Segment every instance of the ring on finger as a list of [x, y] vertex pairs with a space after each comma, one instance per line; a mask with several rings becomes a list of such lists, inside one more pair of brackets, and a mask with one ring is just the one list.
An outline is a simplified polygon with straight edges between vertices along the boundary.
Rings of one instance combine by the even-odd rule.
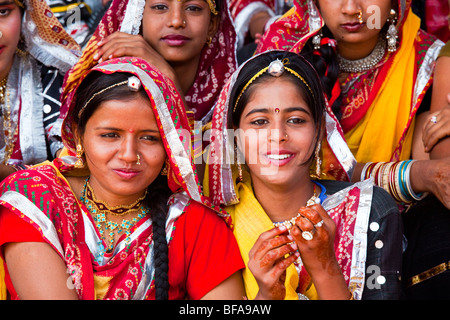
[[313, 235], [312, 231], [304, 231], [302, 232], [302, 236], [305, 240], [309, 241], [313, 239]]
[[432, 116], [430, 119], [431, 122], [435, 124], [437, 123], [437, 117], [436, 116]]
[[315, 224], [314, 225], [315, 228], [322, 227], [322, 226], [324, 222], [322, 219], [321, 221]]

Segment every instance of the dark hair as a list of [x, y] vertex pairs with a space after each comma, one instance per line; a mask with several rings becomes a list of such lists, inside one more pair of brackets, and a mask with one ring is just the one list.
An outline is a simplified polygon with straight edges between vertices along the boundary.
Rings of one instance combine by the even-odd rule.
[[[331, 97], [333, 88], [339, 76], [339, 66], [335, 47], [328, 45], [321, 45], [318, 53], [314, 53], [314, 46], [310, 38], [302, 50], [301, 55], [313, 65], [319, 76], [324, 92], [329, 100]], [[334, 102], [331, 108], [335, 116], [339, 119], [341, 118], [341, 110], [342, 96], [340, 95]], [[333, 38], [331, 31], [329, 31], [328, 27], [324, 26], [322, 30], [323, 37]]]
[[[273, 61], [277, 59], [286, 62], [284, 66], [293, 70], [304, 78], [310, 89], [298, 77], [287, 71], [284, 72], [281, 77], [284, 77], [295, 83], [300, 90], [305, 101], [311, 109], [312, 118], [317, 129], [313, 151], [318, 143], [322, 133], [322, 124], [326, 110], [323, 90], [319, 79], [317, 73], [309, 62], [299, 55], [292, 52], [275, 50], [266, 52], [255, 57], [249, 60], [240, 70], [231, 92], [228, 108], [228, 127], [239, 127], [239, 123], [241, 115], [251, 96], [253, 91], [254, 84], [262, 83], [275, 78], [266, 72], [265, 72], [255, 79], [249, 87], [244, 91], [235, 108], [236, 100], [244, 87], [254, 75], [266, 67]], [[313, 152], [307, 162], [311, 162], [314, 156]]]
[[[127, 85], [123, 85], [111, 88], [102, 93], [98, 94], [89, 101], [95, 94], [108, 87], [126, 80], [130, 77], [130, 73], [123, 73], [119, 72], [111, 74], [105, 74], [97, 71], [93, 71], [85, 78], [78, 89], [76, 94], [75, 105], [71, 115], [77, 126], [77, 132], [81, 135], [84, 131], [88, 120], [102, 102], [113, 100], [127, 101], [140, 96], [148, 99], [146, 92], [142, 87], [136, 92], [129, 90]], [[165, 225], [168, 208], [167, 202], [172, 193], [168, 186], [167, 179], [164, 175], [159, 175], [147, 188], [147, 196], [144, 201], [148, 208], [152, 219], [154, 247], [155, 279], [155, 298], [159, 300], [167, 299], [169, 286], [168, 279], [168, 247], [166, 238]], [[78, 113], [85, 106], [80, 118]]]

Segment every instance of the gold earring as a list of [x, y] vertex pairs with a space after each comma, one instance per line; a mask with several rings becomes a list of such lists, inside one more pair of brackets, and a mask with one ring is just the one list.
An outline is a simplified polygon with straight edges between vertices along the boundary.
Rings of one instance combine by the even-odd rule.
[[321, 142], [320, 140], [315, 150], [315, 160], [314, 158], [315, 166], [315, 171], [312, 175], [311, 173], [311, 177], [316, 179], [320, 179], [321, 175], [321, 169], [322, 161], [320, 157], [321, 146]]
[[206, 43], [209, 47], [210, 46], [212, 42], [212, 38], [210, 35], [207, 39]]
[[238, 159], [238, 149], [236, 143], [235, 143], [234, 147], [235, 151], [236, 165], [237, 163], [239, 178], [239, 182], [243, 182], [243, 172], [241, 164], [239, 160]]
[[75, 164], [74, 165], [75, 168], [84, 168], [83, 154], [84, 152], [83, 147], [80, 145], [82, 144], [77, 144], [76, 149], [76, 156], [77, 160]]
[[165, 164], [160, 174], [164, 176], [167, 176], [168, 174], [167, 165]]

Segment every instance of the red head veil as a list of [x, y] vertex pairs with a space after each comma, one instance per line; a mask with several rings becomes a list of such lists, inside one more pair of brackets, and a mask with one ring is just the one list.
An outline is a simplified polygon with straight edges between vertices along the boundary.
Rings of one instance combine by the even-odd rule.
[[[77, 84], [71, 93], [75, 94], [79, 85], [91, 71], [97, 71], [108, 74], [123, 72], [138, 77], [150, 100], [152, 108], [156, 118], [162, 139], [167, 155], [168, 184], [172, 191], [185, 191], [192, 199], [202, 202], [201, 190], [195, 170], [191, 149], [191, 135], [190, 128], [182, 100], [172, 81], [166, 77], [155, 68], [144, 60], [136, 58], [125, 57], [109, 60], [97, 65], [79, 77]], [[62, 131], [63, 142], [70, 152], [74, 153], [76, 145], [72, 132], [72, 121], [71, 112], [74, 106], [74, 100], [70, 99], [62, 101], [68, 108], [68, 114], [64, 121]]]

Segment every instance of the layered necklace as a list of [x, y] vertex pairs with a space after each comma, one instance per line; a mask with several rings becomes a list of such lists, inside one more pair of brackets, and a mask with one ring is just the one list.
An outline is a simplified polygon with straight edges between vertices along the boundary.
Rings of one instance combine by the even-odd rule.
[[9, 99], [9, 92], [7, 89], [7, 83], [8, 77], [6, 77], [0, 81], [0, 102], [3, 120], [3, 130], [5, 145], [4, 158], [2, 163], [6, 165], [13, 152], [14, 148], [15, 140], [14, 140], [16, 135], [18, 126], [17, 125], [14, 129], [12, 125], [11, 114], [11, 107]]
[[[147, 192], [133, 203], [129, 205], [122, 205], [111, 207], [106, 203], [100, 200], [96, 199], [95, 195], [89, 183], [87, 178], [85, 182], [80, 200], [87, 208], [92, 215], [102, 239], [107, 243], [107, 251], [110, 252], [114, 249], [114, 238], [115, 234], [120, 235], [123, 231], [126, 236], [125, 242], [128, 246], [131, 242], [131, 230], [139, 220], [146, 216], [148, 210], [144, 204], [144, 200], [147, 194]], [[123, 218], [120, 224], [108, 219], [109, 214], [110, 215], [122, 217], [137, 212], [137, 216], [129, 220]], [[106, 240], [106, 233], [108, 233], [109, 241]]]
[[350, 60], [346, 59], [339, 55], [338, 54], [338, 59], [339, 67], [341, 72], [356, 73], [364, 72], [373, 68], [379, 63], [385, 54], [386, 50], [386, 43], [383, 38], [384, 37], [379, 37], [378, 41], [375, 47], [371, 53], [366, 57], [361, 59], [355, 60]]
[[[300, 211], [296, 216], [290, 219], [284, 221], [278, 222], [273, 222], [274, 227], [279, 227], [283, 225], [289, 230], [291, 227], [295, 225], [295, 222], [297, 218], [301, 216]], [[307, 200], [306, 205], [306, 206], [310, 206], [317, 203], [320, 203], [320, 199], [317, 194], [316, 185], [317, 184], [314, 184], [313, 195]]]

